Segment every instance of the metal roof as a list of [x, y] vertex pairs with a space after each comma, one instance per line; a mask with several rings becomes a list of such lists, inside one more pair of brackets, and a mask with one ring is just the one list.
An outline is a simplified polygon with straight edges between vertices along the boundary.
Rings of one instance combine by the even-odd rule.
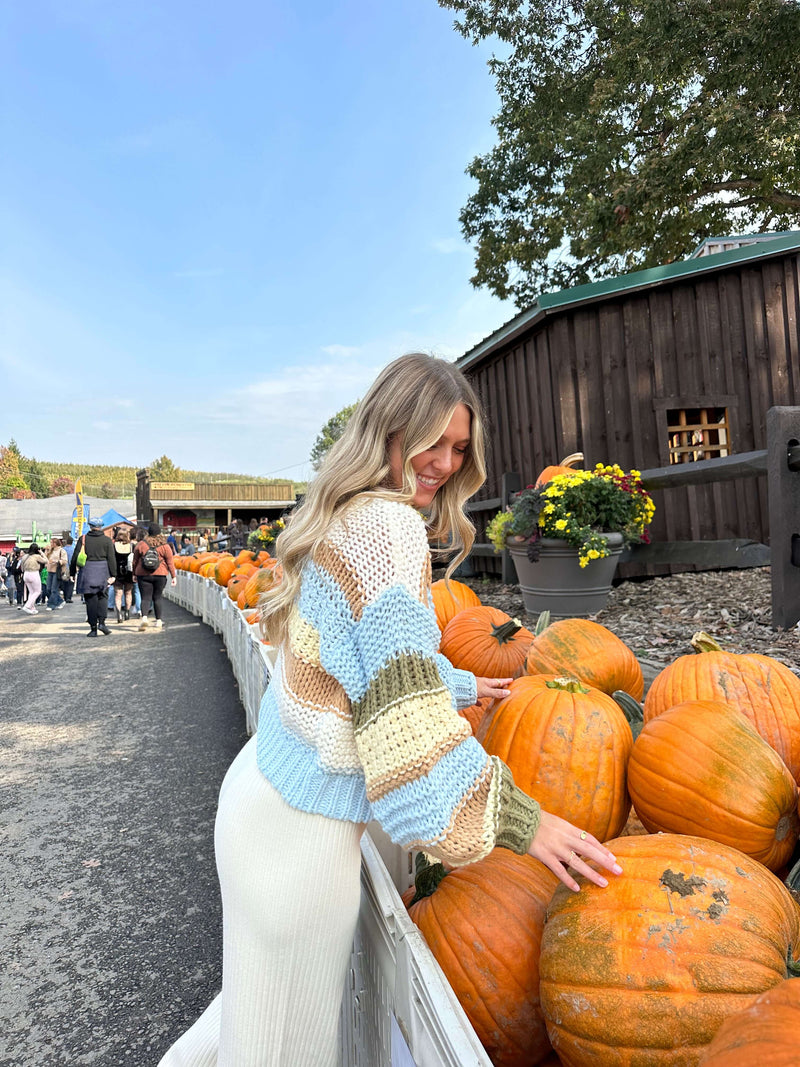
[[[3, 535], [12, 536], [18, 532], [23, 540], [31, 537], [33, 521], [40, 533], [59, 535], [65, 530], [70, 529], [75, 501], [75, 493], [55, 497], [20, 500], [0, 499], [0, 530]], [[89, 505], [91, 517], [100, 517], [111, 509], [128, 518], [136, 519], [135, 501], [131, 499], [110, 499], [93, 497], [84, 495], [84, 504]]]
[[473, 366], [499, 346], [510, 342], [541, 319], [574, 304], [594, 302], [626, 293], [649, 288], [684, 277], [713, 272], [739, 262], [763, 259], [794, 251], [800, 251], [800, 231], [793, 231], [772, 240], [759, 242], [728, 251], [698, 257], [605, 279], [539, 296], [531, 308], [516, 316], [467, 352], [455, 362], [462, 371]]

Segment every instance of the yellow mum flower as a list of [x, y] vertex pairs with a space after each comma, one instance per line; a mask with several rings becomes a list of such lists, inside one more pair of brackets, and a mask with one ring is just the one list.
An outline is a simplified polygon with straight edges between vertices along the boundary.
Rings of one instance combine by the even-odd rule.
[[561, 531], [567, 528], [568, 523], [566, 519], [560, 519], [555, 522], [555, 528]]

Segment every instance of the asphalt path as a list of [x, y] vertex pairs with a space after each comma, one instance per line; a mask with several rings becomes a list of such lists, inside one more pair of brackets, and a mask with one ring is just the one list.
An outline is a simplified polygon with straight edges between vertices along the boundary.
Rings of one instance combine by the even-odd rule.
[[228, 766], [247, 739], [244, 711], [221, 639], [189, 613], [172, 604], [164, 603], [165, 630], [140, 633], [137, 619], [120, 624], [110, 620], [111, 636], [86, 639], [85, 610], [79, 600], [59, 611], [29, 616], [0, 599], [0, 1066], [43, 1067], [60, 1064], [153, 1067], [167, 1047], [197, 1017], [219, 989], [221, 977], [221, 909], [213, 853], [213, 824], [219, 787]]

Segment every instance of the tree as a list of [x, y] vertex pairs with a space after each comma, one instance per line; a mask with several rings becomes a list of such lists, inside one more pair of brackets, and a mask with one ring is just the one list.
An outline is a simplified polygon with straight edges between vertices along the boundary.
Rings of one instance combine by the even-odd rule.
[[500, 99], [495, 147], [469, 164], [468, 172], [479, 184], [460, 214], [463, 234], [477, 244], [473, 283], [527, 307], [544, 288], [565, 287], [604, 276], [684, 258], [704, 237], [735, 232], [782, 230], [800, 221], [800, 66], [797, 62], [800, 8], [795, 0], [516, 0], [439, 0], [440, 5], [463, 13], [455, 28], [475, 43], [496, 36], [508, 54], [489, 60]]
[[357, 405], [356, 402], [339, 411], [326, 422], [316, 440], [311, 452], [310, 459], [314, 470], [318, 470], [325, 456], [330, 448], [341, 436]]
[[35, 458], [23, 458], [22, 462], [25, 478], [29, 487], [36, 498], [44, 498], [50, 496], [50, 487], [41, 465]]
[[151, 480], [168, 482], [173, 481], [180, 481], [182, 477], [182, 473], [180, 468], [176, 467], [171, 459], [167, 455], [163, 455], [158, 459], [154, 460], [150, 465], [150, 470]]
[[19, 464], [20, 456], [16, 443], [12, 440], [8, 446], [0, 446], [0, 498], [11, 498], [16, 490], [29, 490], [29, 487], [21, 473]]
[[75, 481], [67, 476], [62, 475], [53, 479], [50, 485], [49, 496], [59, 496], [74, 493], [75, 489]]

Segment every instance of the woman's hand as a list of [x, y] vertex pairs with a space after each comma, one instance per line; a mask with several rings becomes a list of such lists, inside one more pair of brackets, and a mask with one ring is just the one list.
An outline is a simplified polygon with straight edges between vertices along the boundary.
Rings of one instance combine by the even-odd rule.
[[171, 586], [173, 586], [174, 587], [177, 583], [177, 579], [174, 575], [171, 579]]
[[607, 879], [599, 872], [590, 867], [587, 861], [592, 860], [611, 873], [621, 874], [622, 870], [613, 854], [594, 837], [555, 815], [542, 810], [540, 814], [540, 824], [528, 850], [529, 854], [543, 863], [570, 889], [576, 892], [581, 888], [567, 869], [572, 869], [600, 887], [608, 886]]
[[510, 695], [510, 691], [506, 687], [514, 680], [511, 678], [484, 678], [476, 676], [477, 699], [488, 697], [498, 700], [504, 699]]

